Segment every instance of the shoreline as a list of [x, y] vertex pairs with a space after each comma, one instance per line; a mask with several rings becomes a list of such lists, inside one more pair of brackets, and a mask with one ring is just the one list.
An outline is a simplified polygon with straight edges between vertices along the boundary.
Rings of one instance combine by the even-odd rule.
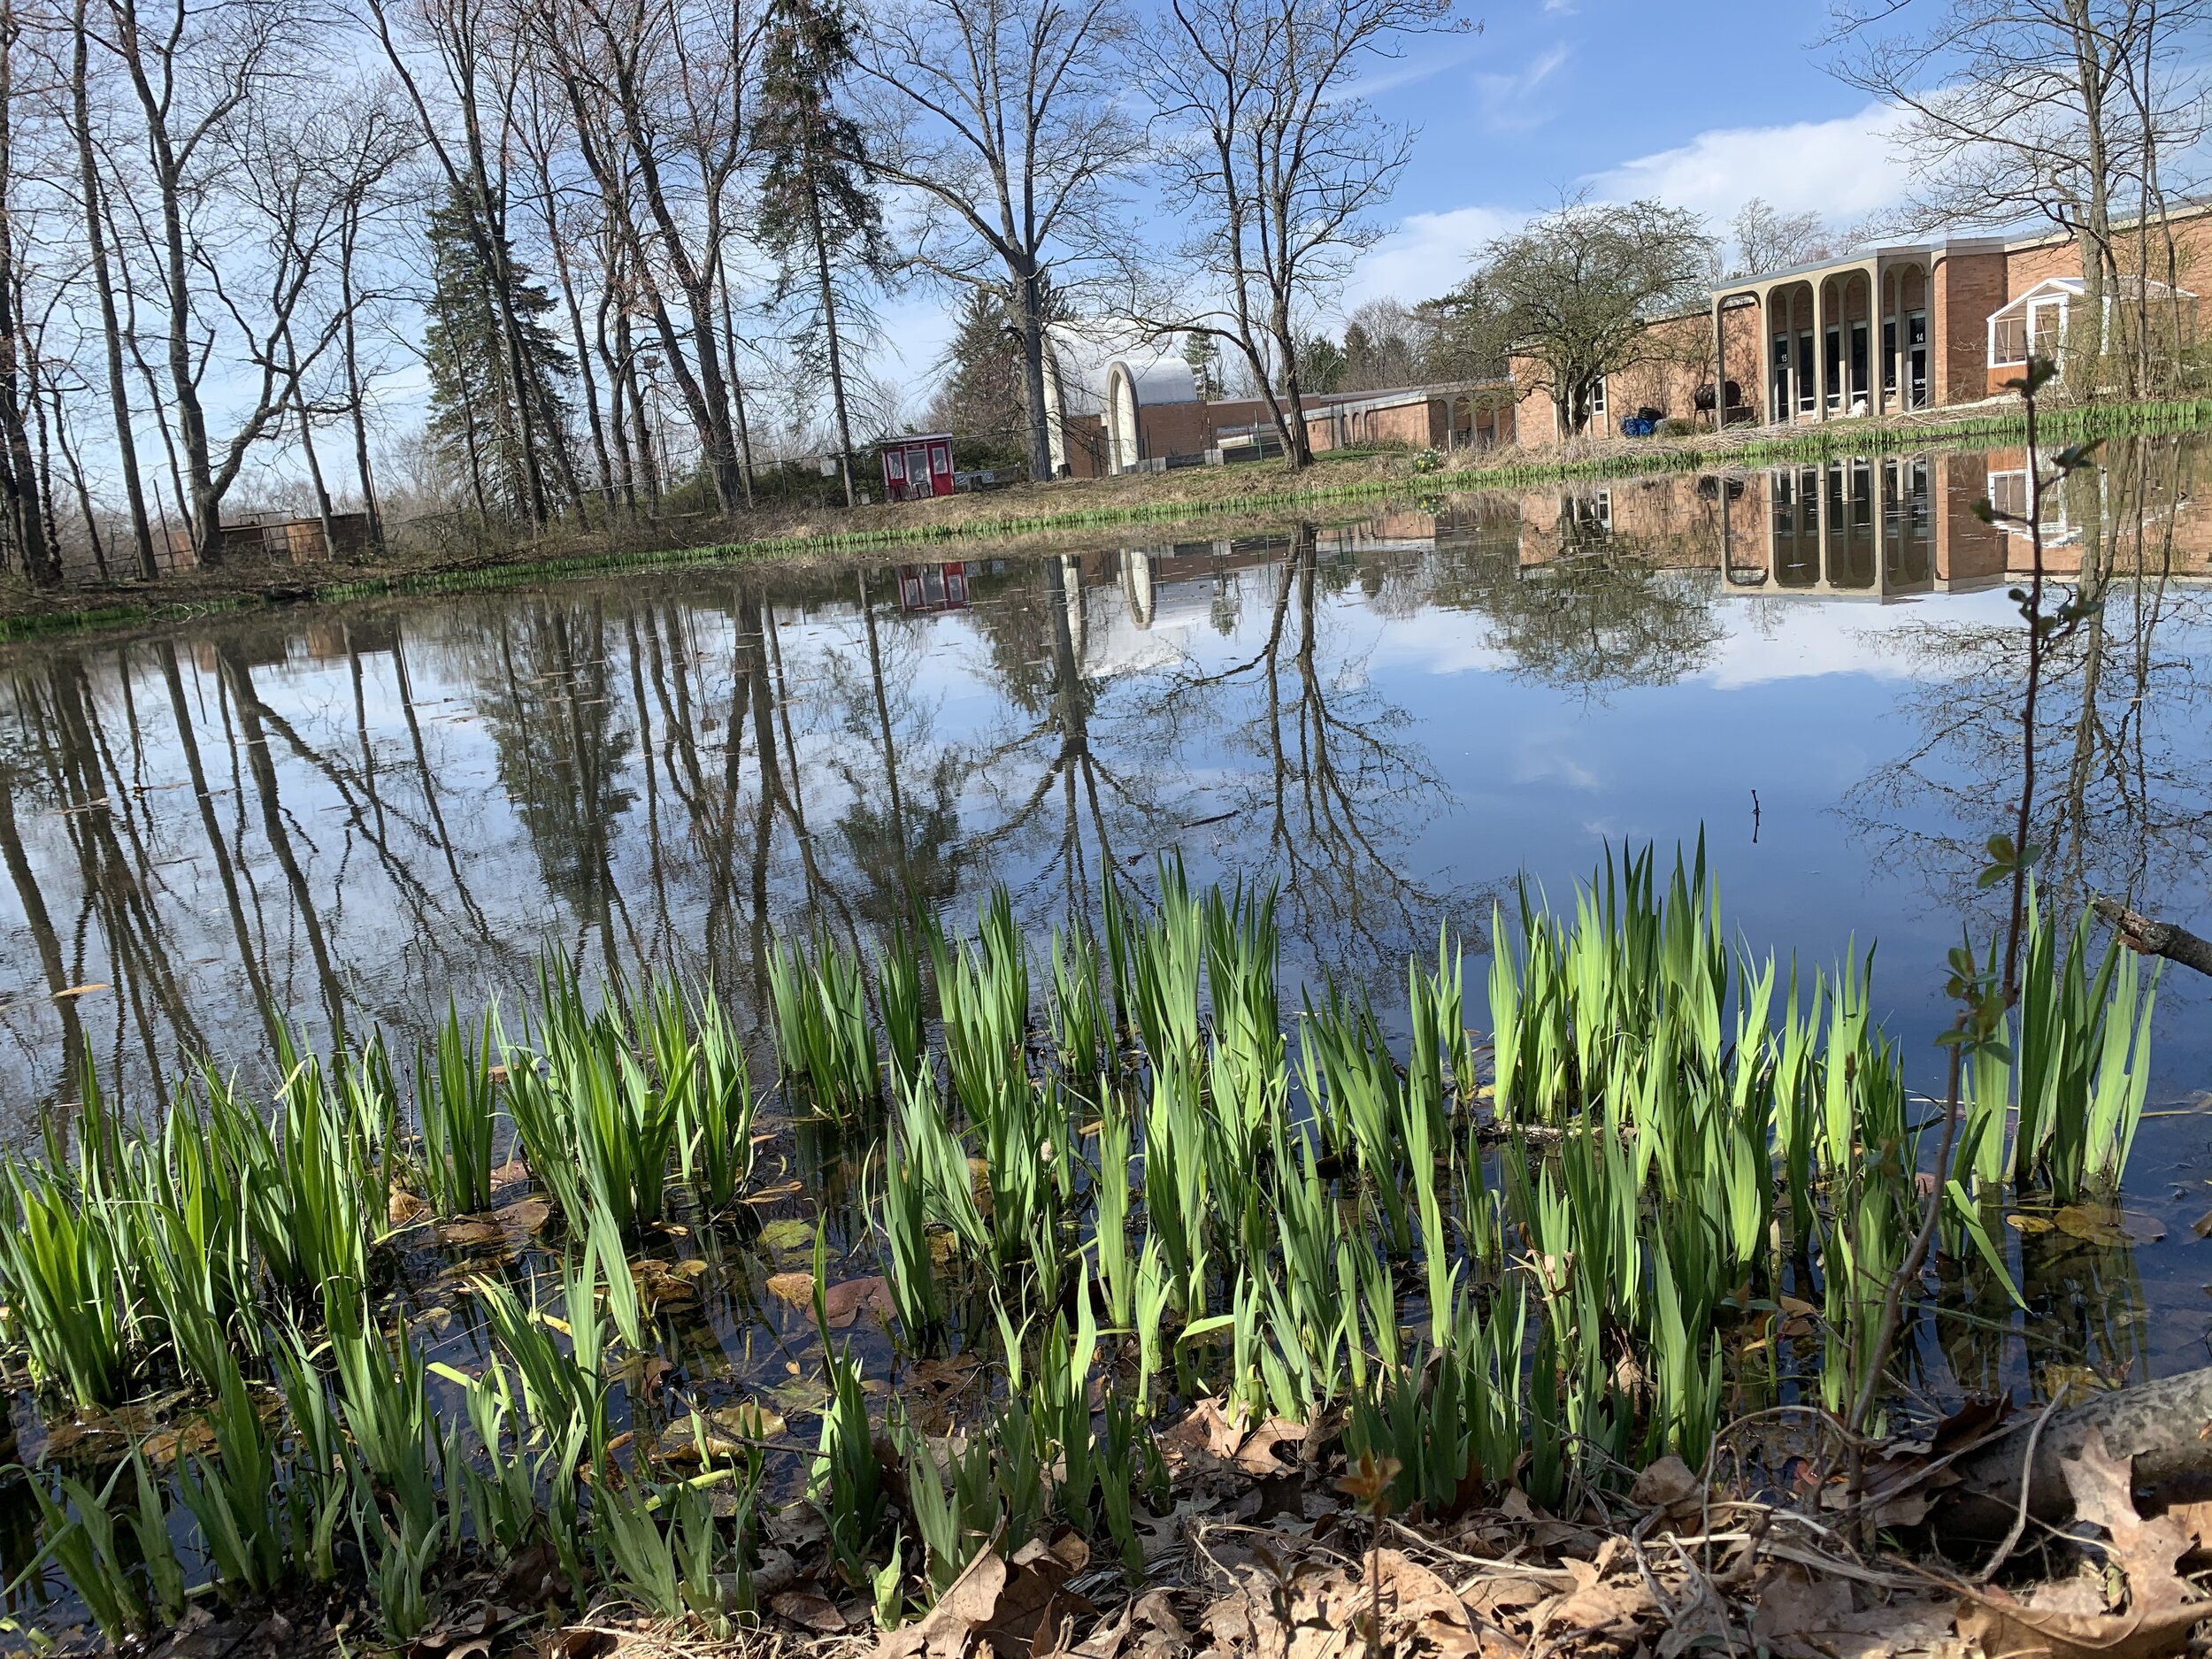
[[[1432, 495], [1712, 468], [1751, 468], [2024, 435], [2025, 423], [2011, 400], [1992, 400], [1939, 419], [1854, 418], [1791, 434], [1763, 426], [1679, 439], [1587, 439], [1548, 459], [1509, 449], [1485, 464], [1417, 472], [1414, 451], [1346, 451], [1321, 457], [1302, 475], [1277, 462], [1020, 486], [1005, 494], [841, 511], [844, 529], [818, 528], [816, 516], [761, 514], [770, 534], [685, 543], [682, 522], [637, 526], [652, 545], [624, 545], [618, 534], [571, 534], [563, 543], [519, 544], [505, 554], [358, 566], [338, 580], [310, 581], [303, 566], [190, 572], [151, 585], [127, 583], [51, 594], [13, 586], [0, 594], [0, 646], [48, 635], [170, 624], [244, 609], [472, 592], [624, 571], [649, 572], [700, 565], [810, 560], [966, 541], [997, 543], [999, 552], [1135, 526], [1264, 518], [1413, 495]], [[2085, 437], [2177, 434], [2212, 427], [2212, 398], [2085, 405], [2047, 411], [2039, 424], [2051, 436]], [[717, 532], [739, 526], [710, 519]]]

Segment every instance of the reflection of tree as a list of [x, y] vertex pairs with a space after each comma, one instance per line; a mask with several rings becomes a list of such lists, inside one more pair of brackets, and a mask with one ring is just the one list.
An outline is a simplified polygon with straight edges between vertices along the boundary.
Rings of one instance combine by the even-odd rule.
[[[2073, 588], [2092, 604], [2081, 623], [2057, 638], [2046, 657], [2038, 741], [2039, 879], [2065, 904], [2078, 902], [2089, 890], [2155, 895], [2178, 884], [2196, 892], [2212, 841], [2212, 777], [2205, 767], [2201, 733], [2212, 699], [2212, 670], [2192, 637], [2209, 618], [2200, 595], [2176, 587], [2173, 503], [2185, 497], [2186, 455], [2174, 444], [2144, 441], [2113, 446], [2103, 469], [2066, 480], [2066, 521], [2078, 529], [2081, 568]], [[1919, 734], [1901, 756], [1860, 782], [1845, 800], [1844, 813], [1890, 860], [1919, 867], [1939, 900], [1961, 902], [1971, 894], [1988, 833], [2008, 826], [2021, 770], [2020, 697], [2027, 651], [2024, 626], [2009, 618], [1984, 624], [1931, 623], [1885, 637], [1917, 669], [1902, 710]]]
[[603, 943], [611, 950], [614, 907], [620, 902], [610, 859], [614, 821], [637, 800], [622, 776], [635, 739], [611, 700], [608, 634], [603, 602], [545, 603], [502, 612], [495, 641], [495, 676], [481, 711], [495, 749], [497, 771], [535, 853], [547, 887], [565, 901], [578, 918], [601, 927]]
[[1411, 717], [1379, 693], [1361, 661], [1333, 649], [1326, 637], [1325, 598], [1349, 569], [1325, 570], [1313, 526], [1302, 525], [1292, 534], [1286, 559], [1275, 568], [1276, 591], [1266, 634], [1255, 656], [1225, 672], [1193, 681], [1256, 695], [1256, 707], [1231, 741], [1259, 756], [1265, 766], [1234, 783], [1239, 823], [1263, 826], [1264, 835], [1242, 834], [1224, 852], [1234, 874], [1281, 889], [1284, 928], [1314, 956], [1356, 978], [1378, 979], [1401, 970], [1407, 951], [1432, 943], [1440, 920], [1472, 921], [1473, 895], [1465, 888], [1433, 889], [1408, 872], [1407, 843], [1449, 800], [1448, 785], [1408, 730]]
[[975, 613], [1010, 712], [1003, 730], [979, 741], [965, 759], [971, 773], [998, 802], [998, 813], [956, 844], [953, 856], [964, 859], [987, 849], [1002, 866], [1007, 851], [1025, 848], [1042, 855], [1025, 894], [1059, 889], [1058, 905], [1089, 909], [1101, 877], [1120, 858], [1141, 854], [1153, 843], [1147, 838], [1164, 816], [1159, 772], [1171, 748], [1160, 733], [1171, 677], [1143, 667], [1114, 672], [1085, 660], [1104, 599], [1073, 579], [1072, 560], [1048, 557], [1035, 566], [1035, 580], [1016, 584], [990, 608]]
[[832, 652], [826, 662], [830, 708], [842, 738], [830, 761], [847, 794], [835, 826], [860, 877], [859, 915], [879, 931], [906, 919], [915, 906], [937, 910], [956, 895], [960, 873], [958, 783], [962, 769], [958, 754], [931, 743], [934, 710], [923, 705], [911, 690], [923, 641], [911, 629], [882, 627], [865, 571], [854, 575], [865, 649], [865, 672], [849, 652]]
[[1632, 549], [1601, 543], [1570, 551], [1554, 561], [1479, 589], [1473, 602], [1491, 621], [1490, 643], [1510, 657], [1520, 672], [1551, 685], [1601, 695], [1615, 687], [1669, 685], [1701, 668], [1725, 632], [1714, 609], [1712, 584], [1705, 574], [1661, 567]]

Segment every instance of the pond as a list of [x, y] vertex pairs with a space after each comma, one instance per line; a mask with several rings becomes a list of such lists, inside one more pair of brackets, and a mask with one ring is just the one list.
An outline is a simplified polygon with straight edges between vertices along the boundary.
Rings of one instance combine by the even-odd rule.
[[[474, 594], [234, 616], [0, 649], [0, 1134], [20, 1146], [80, 1100], [85, 1067], [128, 1107], [203, 1056], [267, 1092], [271, 1011], [315, 1048], [385, 1039], [405, 1057], [447, 1009], [523, 1008], [550, 952], [586, 981], [655, 964], [712, 984], [729, 1002], [767, 1087], [771, 958], [778, 937], [879, 938], [920, 903], [962, 928], [1000, 883], [1033, 941], [1071, 911], [1096, 919], [1105, 880], [1150, 894], [1159, 860], [1178, 857], [1192, 881], [1277, 892], [1287, 1012], [1335, 986], [1371, 993], [1393, 1038], [1404, 1037], [1406, 959], [1434, 960], [1440, 929], [1468, 949], [1468, 1022], [1486, 1036], [1484, 952], [1523, 881], [1560, 908], [1610, 851], [1702, 847], [1742, 949], [1821, 969], [1875, 952], [1872, 999], [1914, 1092], [1941, 1094], [1946, 951], [2001, 927], [2003, 895], [1975, 886], [2018, 792], [2024, 534], [1971, 510], [2025, 511], [2024, 455], [1935, 450], [1740, 474], [1664, 474], [1397, 505], [1356, 520], [1028, 557], [949, 547], [932, 563], [708, 567]], [[2054, 651], [2036, 735], [2044, 901], [2070, 918], [2092, 892], [2199, 927], [2212, 905], [2212, 509], [2196, 503], [2193, 440], [2121, 444], [2045, 504], [2048, 569], [2098, 606]], [[2071, 1238], [2037, 1222], [2001, 1239], [2033, 1304], [2039, 1372], [2117, 1382], [2205, 1362], [2207, 1266], [2191, 1225], [2212, 1203], [2212, 1032], [2206, 987], [2176, 969], [2159, 985], [2149, 1102], [2119, 1237]], [[811, 1320], [755, 1294], [764, 1267], [805, 1268], [804, 1248], [767, 1252], [752, 1284], [716, 1260], [688, 1359], [719, 1352], [737, 1395], [780, 1383]], [[2011, 1348], [1970, 1380], [2039, 1386]], [[434, 1305], [447, 1258], [425, 1248], [408, 1270]], [[813, 1193], [761, 1207], [768, 1223], [812, 1217]], [[18, 1398], [25, 1454], [42, 1434]]]

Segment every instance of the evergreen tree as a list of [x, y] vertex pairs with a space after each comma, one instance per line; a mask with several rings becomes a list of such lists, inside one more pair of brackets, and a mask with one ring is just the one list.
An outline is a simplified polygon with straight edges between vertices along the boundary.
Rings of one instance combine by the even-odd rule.
[[[442, 451], [466, 471], [474, 503], [482, 513], [522, 514], [529, 503], [528, 460], [495, 286], [497, 280], [470, 227], [468, 203], [457, 190], [431, 212], [428, 230], [433, 279], [424, 348], [431, 384], [430, 437]], [[555, 302], [508, 249], [503, 249], [531, 405], [529, 425], [559, 442], [565, 419], [557, 384], [574, 368], [544, 321]]]
[[946, 377], [930, 406], [928, 419], [933, 427], [953, 434], [962, 465], [1015, 465], [1025, 456], [1025, 398], [1019, 332], [1011, 309], [998, 288], [971, 288], [963, 307], [958, 327], [940, 365]]
[[839, 0], [773, 0], [767, 16], [767, 43], [751, 136], [754, 148], [766, 158], [759, 209], [760, 240], [783, 262], [782, 294], [810, 281], [833, 396], [847, 502], [853, 503], [852, 442], [833, 267], [856, 250], [864, 268], [879, 269], [883, 262], [879, 207], [866, 186], [864, 149], [859, 127], [836, 105], [836, 89], [853, 65], [853, 27]]
[[1225, 391], [1218, 339], [1212, 335], [1194, 332], [1185, 335], [1183, 358], [1192, 373], [1196, 394], [1201, 401], [1211, 401], [1223, 396]]

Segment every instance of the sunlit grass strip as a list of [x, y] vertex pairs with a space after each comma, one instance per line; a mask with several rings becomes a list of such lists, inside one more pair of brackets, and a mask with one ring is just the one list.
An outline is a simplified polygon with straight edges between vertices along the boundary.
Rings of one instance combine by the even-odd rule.
[[[847, 554], [967, 541], [985, 542], [1056, 531], [1103, 530], [1210, 518], [1248, 519], [1287, 510], [1476, 490], [1736, 466], [1760, 466], [1904, 453], [1957, 443], [2021, 436], [2025, 427], [2018, 412], [1973, 413], [1911, 424], [1834, 423], [1795, 434], [1740, 441], [1654, 441], [1651, 447], [1556, 462], [1526, 461], [1330, 484], [1316, 483], [1234, 495], [1194, 495], [1163, 501], [981, 518], [954, 522], [886, 526], [863, 531], [753, 539], [685, 548], [582, 553], [323, 584], [311, 596], [321, 603], [485, 592], [617, 571], [641, 572], [825, 554]], [[2090, 404], [2044, 411], [2039, 423], [2054, 436], [2162, 435], [2191, 432], [2212, 424], [2212, 398]], [[101, 605], [0, 620], [0, 644], [50, 634], [188, 620], [274, 601], [240, 595], [182, 604]]]

